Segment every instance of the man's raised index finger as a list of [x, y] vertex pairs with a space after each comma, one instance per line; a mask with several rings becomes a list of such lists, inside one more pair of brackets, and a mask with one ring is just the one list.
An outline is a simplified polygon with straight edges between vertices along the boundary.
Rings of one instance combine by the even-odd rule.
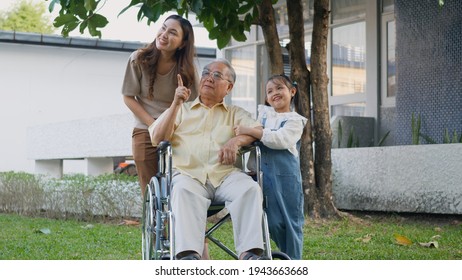
[[178, 81], [178, 86], [183, 86], [183, 82], [180, 74], [177, 75]]

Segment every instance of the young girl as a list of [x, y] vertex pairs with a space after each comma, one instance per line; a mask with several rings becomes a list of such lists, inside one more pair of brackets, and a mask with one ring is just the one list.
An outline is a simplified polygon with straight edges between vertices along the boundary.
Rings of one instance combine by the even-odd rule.
[[258, 105], [258, 119], [263, 125], [263, 130], [254, 128], [239, 126], [235, 127], [235, 135], [244, 134], [250, 135], [260, 140], [263, 145], [261, 145], [261, 167], [263, 174], [263, 190], [268, 202], [267, 212], [270, 235], [280, 250], [288, 254], [291, 259], [302, 259], [304, 218], [303, 207], [303, 197], [299, 157], [299, 142], [306, 124], [306, 118], [291, 110], [291, 105], [297, 90], [291, 80], [286, 75], [276, 75], [269, 78], [266, 85], [266, 102], [272, 106]]

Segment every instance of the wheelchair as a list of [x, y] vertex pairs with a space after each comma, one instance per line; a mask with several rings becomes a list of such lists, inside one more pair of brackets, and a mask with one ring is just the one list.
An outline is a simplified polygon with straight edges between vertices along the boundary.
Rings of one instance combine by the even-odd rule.
[[[168, 141], [164, 141], [159, 144], [157, 151], [159, 156], [159, 173], [151, 179], [148, 185], [143, 199], [142, 222], [142, 260], [175, 260], [174, 225], [174, 215], [171, 210], [170, 201], [172, 174], [172, 150], [171, 145]], [[255, 162], [256, 171], [252, 176], [262, 188], [262, 173], [260, 170], [260, 149], [256, 143], [240, 149], [240, 161], [235, 165], [245, 170], [245, 163], [248, 159], [251, 151], [257, 156], [252, 157]], [[287, 254], [280, 252], [272, 252], [266, 213], [266, 204], [264, 199], [262, 223], [264, 248], [262, 258], [270, 260], [274, 259], [287, 260], [291, 260]], [[212, 234], [232, 217], [228, 212], [224, 217], [220, 218], [213, 226], [206, 230], [204, 234], [207, 239], [215, 244], [233, 258], [237, 260], [238, 256], [235, 252], [219, 240]], [[219, 212], [225, 208], [224, 203], [213, 201], [207, 212], [207, 218]]]

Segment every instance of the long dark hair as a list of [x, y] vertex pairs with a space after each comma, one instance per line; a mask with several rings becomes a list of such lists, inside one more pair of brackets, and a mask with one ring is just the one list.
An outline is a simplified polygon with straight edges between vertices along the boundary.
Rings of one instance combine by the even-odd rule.
[[[298, 91], [298, 87], [297, 83], [292, 81], [287, 75], [283, 74], [278, 74], [280, 75], [274, 75], [268, 78], [267, 83], [271, 81], [278, 82], [283, 84], [289, 88], [289, 90], [294, 87], [296, 90], [296, 94], [293, 96], [291, 101], [294, 108], [295, 112], [300, 113], [300, 103], [299, 105], [300, 100]], [[270, 106], [270, 105], [265, 98], [265, 105]]]
[[[175, 70], [176, 74], [181, 74], [184, 85], [188, 87], [196, 86], [196, 73], [194, 61], [195, 54], [194, 40], [195, 42], [193, 29], [191, 23], [186, 19], [178, 15], [169, 15], [164, 22], [170, 19], [174, 19], [180, 23], [183, 33], [183, 38], [184, 46], [176, 51], [175, 56], [177, 62]], [[137, 59], [137, 63], [147, 68], [150, 77], [149, 82], [149, 98], [153, 98], [153, 87], [157, 73], [157, 69], [160, 53], [156, 46], [155, 40], [147, 46], [140, 49]], [[177, 81], [175, 74], [175, 81]]]

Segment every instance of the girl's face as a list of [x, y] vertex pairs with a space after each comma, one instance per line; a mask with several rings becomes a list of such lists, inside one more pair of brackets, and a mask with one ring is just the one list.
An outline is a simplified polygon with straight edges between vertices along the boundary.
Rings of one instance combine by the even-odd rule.
[[266, 98], [268, 103], [274, 108], [276, 112], [281, 113], [286, 112], [290, 112], [290, 106], [292, 98], [296, 92], [296, 88], [294, 87], [289, 88], [286, 84], [278, 80], [274, 79], [267, 82], [266, 87]]
[[159, 50], [164, 51], [173, 52], [182, 47], [183, 47], [183, 38], [184, 36], [182, 28], [180, 24], [177, 20], [173, 19], [167, 19], [163, 24], [158, 33], [156, 37], [156, 46]]

